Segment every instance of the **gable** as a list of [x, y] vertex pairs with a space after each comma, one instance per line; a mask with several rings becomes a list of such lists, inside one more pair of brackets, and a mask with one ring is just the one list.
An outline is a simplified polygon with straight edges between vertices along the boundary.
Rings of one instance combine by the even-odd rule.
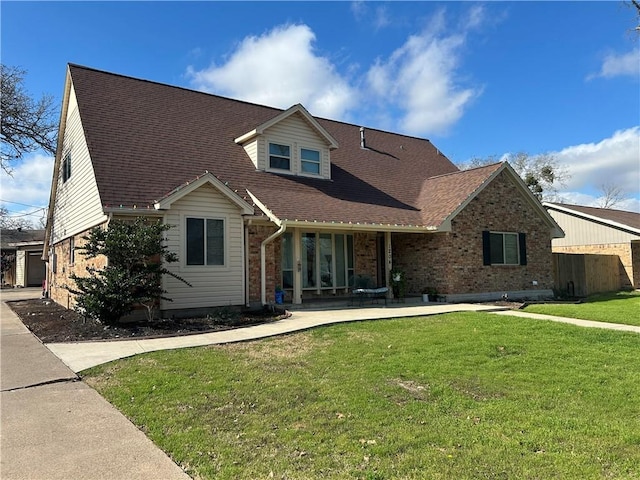
[[[330, 150], [337, 148], [337, 141], [300, 105], [295, 105], [286, 111], [244, 135], [235, 139], [236, 143], [241, 144], [257, 170], [286, 174], [316, 177], [331, 179]], [[273, 157], [274, 152], [279, 152], [282, 156]]]
[[60, 128], [58, 133], [59, 137], [54, 168], [47, 226], [47, 243], [54, 243], [104, 222], [107, 218], [104, 214], [93, 167], [73, 83], [68, 76], [65, 88], [65, 103], [61, 116]]

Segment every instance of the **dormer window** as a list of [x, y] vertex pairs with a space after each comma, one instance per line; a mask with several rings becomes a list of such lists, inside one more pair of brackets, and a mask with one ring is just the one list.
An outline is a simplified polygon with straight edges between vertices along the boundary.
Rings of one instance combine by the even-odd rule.
[[301, 169], [302, 173], [318, 175], [320, 174], [320, 152], [316, 150], [302, 148], [300, 156], [301, 160]]
[[269, 168], [275, 169], [286, 170], [291, 170], [291, 148], [287, 145], [277, 144], [273, 143], [269, 143]]

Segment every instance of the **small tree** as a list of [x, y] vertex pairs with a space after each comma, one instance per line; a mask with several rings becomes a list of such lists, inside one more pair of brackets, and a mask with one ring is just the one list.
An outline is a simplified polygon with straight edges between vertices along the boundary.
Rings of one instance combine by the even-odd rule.
[[88, 276], [69, 275], [75, 283], [75, 288], [65, 286], [69, 291], [77, 296], [76, 310], [86, 316], [108, 324], [117, 323], [121, 317], [132, 311], [137, 304], [146, 307], [148, 320], [152, 320], [160, 299], [171, 301], [162, 287], [162, 275], [168, 275], [190, 285], [187, 281], [167, 269], [164, 264], [178, 261], [178, 256], [163, 243], [163, 233], [171, 228], [169, 225], [140, 218], [132, 222], [117, 220], [111, 222], [106, 230], [95, 226], [85, 238], [86, 244], [76, 249], [89, 259], [103, 256], [107, 258], [107, 266], [101, 269], [91, 266], [86, 268]]

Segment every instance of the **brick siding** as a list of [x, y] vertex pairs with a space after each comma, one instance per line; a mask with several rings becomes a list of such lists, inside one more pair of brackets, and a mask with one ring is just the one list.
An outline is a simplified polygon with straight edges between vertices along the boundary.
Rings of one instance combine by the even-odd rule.
[[[503, 172], [497, 177], [464, 208], [452, 221], [452, 231], [432, 234], [396, 234], [392, 235], [394, 267], [405, 270], [408, 294], [418, 294], [425, 287], [436, 288], [440, 294], [462, 294], [522, 290], [544, 290], [553, 288], [553, 270], [550, 229], [538, 212], [507, 174]], [[485, 230], [503, 232], [522, 232], [526, 234], [527, 266], [513, 266], [483, 265], [483, 253], [482, 234]]]

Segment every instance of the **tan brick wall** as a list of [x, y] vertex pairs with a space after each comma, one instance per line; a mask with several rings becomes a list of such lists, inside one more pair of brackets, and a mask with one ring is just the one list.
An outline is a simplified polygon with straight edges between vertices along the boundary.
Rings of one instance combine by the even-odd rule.
[[639, 288], [640, 283], [638, 282], [640, 274], [640, 244], [624, 243], [618, 244], [598, 244], [590, 245], [556, 246], [553, 247], [553, 252], [558, 253], [592, 254], [611, 255], [616, 255], [620, 259], [619, 268], [620, 285], [622, 289], [635, 288]]
[[[71, 263], [71, 249], [70, 251], [71, 240], [68, 238], [52, 246], [54, 254], [49, 256], [48, 277], [48, 285], [49, 295], [52, 300], [66, 308], [73, 308], [75, 304], [74, 295], [67, 290], [65, 286], [75, 287], [75, 283], [69, 277], [73, 273], [79, 276], [87, 276], [86, 267], [93, 266], [100, 269], [105, 267], [107, 262], [106, 257], [102, 256], [92, 259], [88, 259], [83, 255], [81, 251], [75, 250], [74, 263]], [[80, 247], [86, 243], [83, 238], [90, 232], [86, 231], [74, 236], [75, 248]], [[54, 260], [56, 263], [55, 268], [56, 272], [54, 274]]]
[[[536, 210], [506, 174], [502, 173], [476, 197], [452, 220], [452, 232], [429, 234], [396, 234], [392, 236], [394, 266], [406, 270], [407, 294], [420, 293], [423, 287], [434, 287], [442, 294], [460, 294], [524, 290], [553, 289], [553, 269], [550, 230]], [[482, 234], [483, 230], [511, 232], [522, 232], [526, 234], [527, 266], [483, 266]], [[537, 281], [538, 285], [534, 286], [532, 281]]]

